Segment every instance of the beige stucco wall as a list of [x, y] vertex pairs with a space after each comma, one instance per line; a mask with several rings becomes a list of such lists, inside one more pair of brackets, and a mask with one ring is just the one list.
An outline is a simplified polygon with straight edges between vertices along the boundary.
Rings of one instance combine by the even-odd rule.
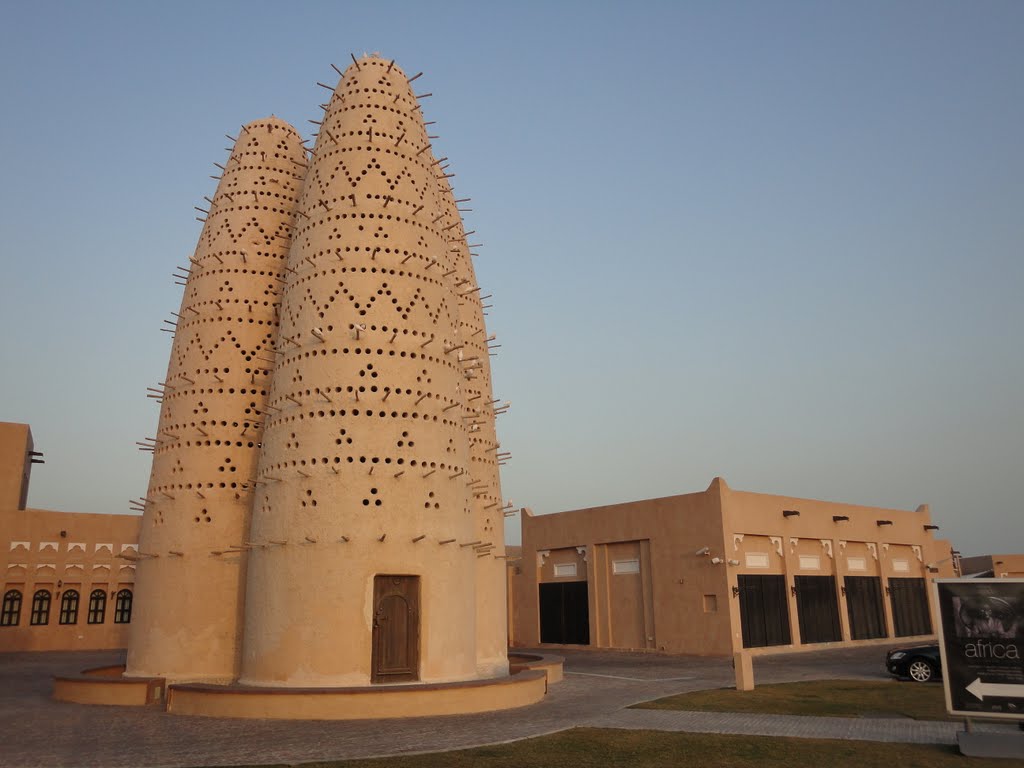
[[26, 505], [31, 466], [30, 453], [33, 449], [33, 442], [29, 425], [17, 423], [0, 422], [0, 509], [23, 509]]
[[[554, 580], [554, 563], [576, 559], [577, 548], [590, 555], [577, 572], [588, 581], [592, 646], [659, 649], [670, 652], [727, 655], [743, 648], [738, 600], [733, 593], [741, 574], [776, 574], [785, 576], [793, 646], [800, 645], [799, 618], [793, 589], [795, 575], [835, 576], [843, 642], [852, 642], [843, 584], [845, 575], [881, 576], [883, 590], [889, 578], [934, 578], [954, 575], [949, 541], [935, 538], [927, 505], [910, 512], [733, 490], [717, 477], [705, 492], [539, 516], [524, 514], [522, 555], [510, 570], [510, 609], [513, 645], [525, 647], [539, 644], [538, 584]], [[612, 574], [609, 560], [628, 552], [638, 553], [641, 572], [629, 578]], [[888, 632], [894, 634], [889, 599], [882, 600]], [[935, 605], [930, 606], [936, 627]]]
[[[123, 589], [135, 590], [135, 566], [120, 555], [132, 556], [137, 547], [140, 519], [134, 515], [96, 514], [63, 512], [20, 507], [28, 492], [27, 456], [32, 447], [29, 425], [0, 423], [0, 488], [6, 489], [0, 497], [0, 598], [10, 590], [17, 590], [23, 595], [18, 625], [0, 627], [0, 651], [85, 650], [126, 647], [129, 624], [115, 624], [116, 593]], [[33, 597], [40, 589], [52, 595], [47, 624], [31, 625]], [[68, 589], [79, 593], [77, 622], [60, 625], [61, 601]], [[88, 624], [89, 599], [93, 590], [102, 590], [107, 598], [103, 623]]]
[[[134, 515], [106, 515], [30, 509], [0, 511], [0, 546], [0, 573], [4, 573], [3, 590], [16, 589], [23, 593], [20, 621], [17, 627], [0, 627], [0, 650], [84, 650], [126, 647], [129, 624], [114, 624], [115, 594], [122, 589], [135, 590], [135, 569], [131, 562], [116, 556], [134, 552], [138, 542], [139, 518]], [[30, 626], [33, 594], [38, 590], [48, 590], [52, 595], [48, 624]], [[59, 625], [61, 597], [70, 588], [79, 592], [78, 621], [72, 625]], [[102, 589], [107, 596], [104, 622], [90, 625], [87, 620], [90, 593]], [[135, 594], [132, 614], [139, 603]]]
[[[528, 647], [539, 644], [538, 584], [555, 579], [553, 568], [556, 560], [576, 556], [579, 574], [586, 574], [590, 607], [590, 644], [599, 647], [641, 647], [677, 653], [722, 654], [730, 652], [725, 569], [712, 565], [710, 557], [693, 553], [706, 546], [713, 552], [722, 552], [724, 544], [716, 479], [706, 492], [537, 516], [524, 512], [522, 556], [512, 575], [513, 646]], [[613, 574], [614, 560], [628, 552], [639, 553], [640, 574]], [[638, 637], [643, 625], [643, 646], [622, 645], [622, 639]], [[643, 598], [642, 609], [636, 602], [637, 594]], [[585, 563], [577, 548], [588, 554]]]
[[993, 577], [998, 578], [1024, 578], [1024, 554], [996, 554], [962, 558], [962, 565], [963, 575], [992, 571]]
[[[724, 532], [727, 546], [725, 558], [741, 561], [739, 565], [728, 567], [728, 585], [731, 592], [741, 574], [779, 573], [786, 575], [791, 635], [795, 645], [799, 643], [799, 620], [796, 597], [792, 590], [795, 575], [831, 575], [836, 577], [840, 624], [844, 641], [850, 638], [849, 616], [841, 580], [847, 575], [881, 577], [884, 592], [888, 578], [933, 578], [954, 575], [950, 542], [934, 537], [929, 508], [925, 504], [913, 511], [879, 508], [786, 496], [737, 491], [723, 484], [722, 495]], [[730, 600], [734, 651], [743, 648], [738, 600]], [[769, 553], [769, 568], [751, 567], [748, 553]], [[882, 599], [888, 635], [894, 635], [891, 605], [888, 599]], [[932, 605], [933, 596], [930, 588], [927, 592], [932, 614], [933, 627], [937, 626], [936, 606]]]

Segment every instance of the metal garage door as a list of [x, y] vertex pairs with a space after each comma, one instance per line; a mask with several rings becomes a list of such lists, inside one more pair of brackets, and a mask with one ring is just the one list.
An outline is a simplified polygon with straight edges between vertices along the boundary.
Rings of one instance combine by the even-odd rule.
[[810, 643], [833, 642], [841, 640], [841, 633], [835, 580], [835, 576], [795, 576], [795, 583], [799, 624], [802, 644]]
[[896, 637], [932, 634], [932, 626], [926, 592], [926, 586], [924, 578], [889, 578], [888, 584], [893, 615], [894, 629]]
[[743, 645], [748, 648], [790, 644], [790, 637], [788, 606], [786, 596], [785, 576], [779, 575], [738, 575], [738, 583]]
[[867, 576], [845, 576], [844, 583], [851, 636], [854, 640], [870, 639], [886, 637], [886, 633], [880, 581], [879, 577]]
[[588, 585], [586, 581], [543, 583], [539, 585], [540, 629], [541, 643], [576, 644], [589, 645], [589, 620]]

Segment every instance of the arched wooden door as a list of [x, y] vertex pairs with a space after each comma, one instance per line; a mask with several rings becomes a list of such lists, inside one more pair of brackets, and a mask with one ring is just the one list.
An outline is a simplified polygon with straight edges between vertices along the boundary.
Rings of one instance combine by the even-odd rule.
[[419, 680], [419, 576], [377, 575], [374, 580], [374, 617], [372, 633], [372, 683], [415, 681]]

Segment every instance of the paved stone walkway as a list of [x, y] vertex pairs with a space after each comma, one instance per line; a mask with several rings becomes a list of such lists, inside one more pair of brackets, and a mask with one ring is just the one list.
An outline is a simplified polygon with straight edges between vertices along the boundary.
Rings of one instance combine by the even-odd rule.
[[[702, 733], [891, 742], [926, 744], [957, 744], [956, 733], [964, 728], [960, 722], [917, 721], [905, 718], [856, 718], [701, 712], [635, 709], [625, 709], [614, 713], [592, 719], [587, 725], [591, 727]], [[1001, 732], [1013, 730], [1013, 726], [975, 723], [975, 731]]]
[[[736, 715], [719, 715], [624, 709], [632, 704], [686, 691], [732, 686], [731, 660], [632, 653], [569, 651], [566, 655], [566, 680], [552, 687], [544, 701], [526, 708], [488, 714], [357, 722], [218, 719], [170, 715], [155, 707], [89, 707], [52, 700], [52, 675], [75, 673], [89, 667], [122, 662], [123, 654], [109, 652], [0, 654], [0, 767], [25, 768], [72, 766], [79, 768], [166, 768], [282, 764], [451, 750], [517, 740], [582, 726], [852, 738], [861, 726], [900, 736], [889, 740], [921, 739], [949, 743], [948, 729], [956, 724], [937, 724], [941, 732], [929, 736], [928, 725], [904, 720], [889, 722]], [[881, 666], [885, 648], [871, 647], [765, 657], [754, 660], [758, 684], [834, 677], [888, 680]]]

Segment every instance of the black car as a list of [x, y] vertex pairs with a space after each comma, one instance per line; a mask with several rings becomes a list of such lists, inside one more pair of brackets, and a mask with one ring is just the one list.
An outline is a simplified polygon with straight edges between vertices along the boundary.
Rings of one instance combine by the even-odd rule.
[[938, 645], [924, 645], [912, 647], [889, 650], [886, 656], [886, 667], [889, 673], [902, 678], [908, 678], [915, 682], [929, 682], [941, 677], [942, 670], [940, 653]]

